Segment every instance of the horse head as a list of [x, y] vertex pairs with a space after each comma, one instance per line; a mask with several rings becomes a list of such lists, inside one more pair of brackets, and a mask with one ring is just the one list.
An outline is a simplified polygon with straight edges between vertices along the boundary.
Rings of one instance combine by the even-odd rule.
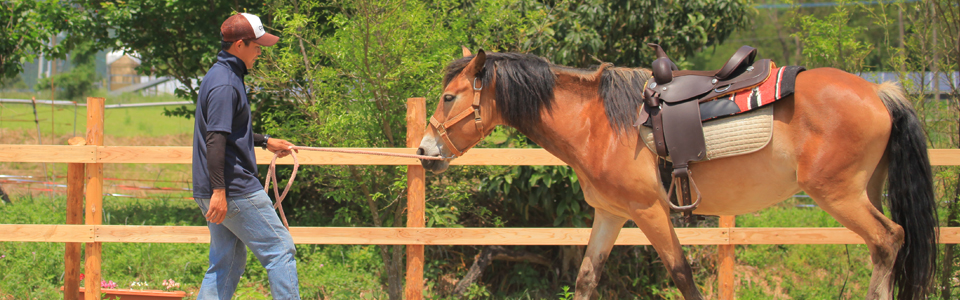
[[425, 169], [440, 174], [447, 169], [451, 160], [460, 156], [476, 145], [498, 125], [502, 124], [496, 108], [496, 101], [492, 101], [495, 95], [493, 87], [494, 76], [487, 74], [487, 56], [481, 48], [475, 56], [464, 46], [463, 51], [464, 57], [448, 65], [441, 98], [430, 120], [416, 154], [443, 157], [443, 160], [422, 160], [422, 164]]

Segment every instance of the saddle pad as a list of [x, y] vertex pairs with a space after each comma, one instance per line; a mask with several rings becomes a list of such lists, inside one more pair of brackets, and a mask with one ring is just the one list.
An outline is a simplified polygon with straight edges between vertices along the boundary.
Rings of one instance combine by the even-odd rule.
[[[766, 146], [772, 138], [773, 128], [773, 106], [769, 105], [762, 108], [719, 119], [704, 122], [703, 129], [707, 152], [705, 160], [714, 159], [751, 153], [759, 150]], [[640, 136], [648, 149], [656, 153], [652, 128], [644, 126], [639, 126]], [[665, 159], [672, 161], [668, 155]]]

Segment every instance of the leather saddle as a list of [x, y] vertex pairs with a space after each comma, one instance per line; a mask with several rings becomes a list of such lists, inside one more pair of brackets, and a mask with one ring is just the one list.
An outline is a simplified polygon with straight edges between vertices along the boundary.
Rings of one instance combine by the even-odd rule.
[[[702, 120], [740, 112], [740, 108], [732, 101], [711, 101], [720, 97], [758, 86], [768, 78], [772, 68], [771, 60], [767, 59], [754, 62], [757, 52], [753, 47], [743, 46], [718, 70], [704, 71], [679, 70], [658, 44], [647, 44], [656, 51], [657, 58], [652, 63], [652, 79], [645, 84], [643, 95], [644, 106], [635, 126], [648, 126], [653, 129], [656, 152], [661, 157], [671, 156], [673, 163], [673, 168], [668, 195], [668, 200], [679, 186], [678, 206], [667, 200], [673, 209], [683, 212], [688, 216], [699, 204], [702, 197], [691, 176], [689, 163], [706, 159], [706, 144], [703, 133]], [[691, 203], [691, 186], [696, 195], [696, 201]]]

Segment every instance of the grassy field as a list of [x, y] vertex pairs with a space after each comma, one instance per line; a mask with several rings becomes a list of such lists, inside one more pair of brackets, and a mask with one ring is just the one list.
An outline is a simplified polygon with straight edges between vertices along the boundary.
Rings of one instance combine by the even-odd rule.
[[[106, 109], [105, 114], [104, 145], [144, 146], [188, 146], [192, 145], [193, 120], [179, 117], [169, 117], [162, 114], [165, 107], [137, 107], [133, 108]], [[108, 179], [105, 183], [105, 192], [123, 196], [142, 197], [159, 193], [155, 191], [145, 192], [141, 187], [190, 189], [190, 165], [153, 164], [148, 165], [109, 164], [104, 166], [105, 175]], [[39, 144], [50, 145], [66, 145], [67, 140], [74, 136], [86, 136], [86, 107], [40, 105], [36, 106], [41, 140]], [[34, 120], [33, 106], [29, 104], [11, 103], [1, 103], [0, 108], [0, 144], [38, 144], [37, 125]], [[33, 176], [36, 181], [53, 176], [55, 183], [63, 184], [67, 166], [63, 164], [16, 163], [0, 163], [0, 175]], [[147, 96], [124, 94], [117, 96], [95, 95], [106, 97], [106, 104], [183, 101], [171, 95]], [[35, 184], [7, 184], [2, 187], [7, 193], [37, 195], [46, 187]], [[19, 93], [0, 93], [0, 98], [13, 99], [30, 99], [31, 95]], [[162, 191], [165, 197], [178, 198], [189, 197], [190, 192]], [[48, 99], [47, 95], [39, 94], [37, 99]]]
[[[865, 295], [871, 269], [867, 249], [862, 245], [753, 245], [737, 247], [737, 299], [860, 299]], [[297, 257], [303, 299], [358, 299], [357, 295], [364, 295], [361, 299], [383, 299], [387, 296], [379, 283], [380, 259], [375, 246], [330, 246], [298, 245]], [[157, 287], [162, 280], [172, 279], [182, 284], [180, 289], [192, 293], [196, 292], [206, 266], [207, 244], [128, 244], [106, 243], [104, 247], [103, 279], [115, 282], [122, 287], [135, 281], [146, 282]], [[6, 242], [0, 244], [0, 269], [8, 271], [0, 273], [0, 299], [51, 299], [59, 297], [59, 288], [63, 283], [63, 244]], [[169, 225], [203, 226], [204, 222], [192, 201], [175, 201], [161, 198], [146, 200], [109, 198], [104, 201], [104, 224]], [[737, 217], [738, 226], [749, 227], [804, 227], [808, 226], [831, 227], [839, 225], [821, 210], [814, 207], [797, 207], [803, 200], [789, 200], [782, 204], [755, 214]], [[44, 197], [24, 197], [15, 199], [12, 204], [0, 206], [0, 224], [64, 224], [64, 200], [61, 196], [52, 200]], [[246, 272], [236, 299], [267, 299], [269, 294], [266, 274], [255, 258], [250, 254]], [[687, 251], [711, 251], [712, 246], [698, 246]], [[712, 274], [697, 280], [701, 283], [715, 281]], [[664, 295], [664, 299], [678, 299], [673, 294], [669, 289]], [[538, 299], [515, 295], [503, 299]], [[705, 294], [714, 294], [715, 290], [705, 290]], [[702, 288], [716, 288], [711, 285]]]
[[[179, 289], [195, 295], [207, 266], [208, 244], [104, 243], [103, 250], [102, 279], [117, 283], [120, 288], [129, 287], [132, 282], [145, 282], [153, 289], [162, 289], [161, 283], [171, 278], [182, 285]], [[379, 257], [373, 246], [325, 246], [297, 245], [297, 258], [301, 281], [301, 293], [307, 299], [350, 299], [382, 299], [384, 292], [380, 288], [378, 269]], [[0, 242], [0, 279], [0, 299], [56, 299], [62, 297], [58, 288], [63, 285], [63, 243], [46, 243]], [[171, 201], [166, 199], [136, 200], [115, 198], [104, 200], [104, 224], [201, 226], [205, 224], [194, 201]], [[0, 205], [0, 224], [64, 224], [65, 198], [24, 197], [15, 199], [12, 204]], [[248, 266], [234, 299], [270, 299], [266, 273], [254, 256], [248, 253]]]
[[[192, 134], [193, 126], [193, 121], [185, 118], [163, 116], [164, 107], [143, 107], [137, 108], [107, 109], [105, 113], [105, 124], [104, 135], [115, 137], [158, 136], [185, 134]], [[86, 121], [86, 109], [82, 106], [70, 106], [37, 104], [36, 109], [36, 116], [39, 121], [39, 128], [42, 138], [42, 144], [63, 144], [66, 138], [85, 135]], [[25, 138], [25, 143], [36, 144], [36, 137], [37, 125], [32, 104], [2, 103], [0, 107], [0, 128], [27, 131], [32, 135], [32, 140]], [[125, 94], [118, 96], [105, 96], [106, 104], [184, 101], [171, 95], [145, 97], [136, 95]], [[0, 98], [15, 99], [30, 99], [31, 95], [19, 93], [0, 93]], [[49, 99], [38, 95], [36, 99]]]
[[[867, 247], [863, 245], [749, 245], [737, 247], [737, 299], [861, 299], [865, 296], [872, 268]], [[842, 227], [839, 223], [824, 211], [814, 206], [809, 198], [795, 198], [753, 214], [738, 216], [736, 221], [738, 227]]]

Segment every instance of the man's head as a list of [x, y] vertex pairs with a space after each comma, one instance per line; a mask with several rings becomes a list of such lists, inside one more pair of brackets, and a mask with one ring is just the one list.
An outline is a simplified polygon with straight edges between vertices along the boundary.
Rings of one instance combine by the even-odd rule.
[[261, 53], [260, 46], [272, 46], [278, 41], [278, 37], [269, 33], [265, 32], [259, 17], [251, 14], [241, 13], [230, 17], [221, 25], [222, 47], [223, 50], [243, 60], [248, 69], [252, 68], [255, 61]]

